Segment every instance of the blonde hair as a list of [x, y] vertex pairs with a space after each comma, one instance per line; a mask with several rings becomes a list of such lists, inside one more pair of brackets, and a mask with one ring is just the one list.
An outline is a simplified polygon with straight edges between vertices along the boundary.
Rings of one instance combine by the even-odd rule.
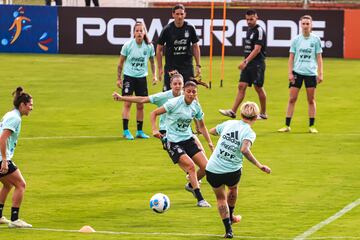
[[260, 112], [259, 109], [258, 105], [254, 102], [249, 102], [249, 101], [242, 104], [240, 109], [241, 115], [243, 118], [247, 119], [252, 120], [258, 116]]
[[300, 21], [304, 19], [307, 19], [311, 21], [312, 23], [312, 17], [309, 15], [303, 15], [300, 19]]

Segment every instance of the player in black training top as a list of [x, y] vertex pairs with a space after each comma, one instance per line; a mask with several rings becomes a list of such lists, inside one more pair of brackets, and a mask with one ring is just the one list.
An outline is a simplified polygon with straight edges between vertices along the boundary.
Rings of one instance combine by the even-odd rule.
[[[176, 69], [183, 77], [185, 83], [194, 77], [194, 72], [192, 60], [193, 55], [196, 63], [195, 76], [199, 76], [201, 72], [200, 57], [200, 48], [198, 44], [199, 39], [196, 33], [194, 26], [184, 20], [186, 16], [185, 7], [181, 4], [177, 4], [172, 10], [172, 14], [174, 21], [165, 26], [161, 33], [157, 42], [156, 55], [159, 73], [159, 81], [164, 73], [164, 91], [170, 90], [170, 78], [168, 73]], [[165, 65], [163, 71], [162, 58], [164, 45], [165, 47]]]
[[219, 109], [219, 112], [224, 115], [233, 118], [235, 118], [239, 106], [244, 99], [247, 86], [251, 87], [252, 83], [259, 97], [261, 107], [260, 114], [258, 119], [267, 119], [266, 108], [266, 95], [264, 87], [263, 89], [265, 68], [266, 46], [266, 35], [264, 30], [256, 23], [258, 18], [256, 11], [252, 10], [248, 10], [245, 15], [248, 26], [244, 47], [244, 54], [245, 58], [241, 64], [237, 67], [241, 70], [240, 80], [238, 86], [238, 90], [236, 98], [234, 103], [232, 109], [225, 110]]

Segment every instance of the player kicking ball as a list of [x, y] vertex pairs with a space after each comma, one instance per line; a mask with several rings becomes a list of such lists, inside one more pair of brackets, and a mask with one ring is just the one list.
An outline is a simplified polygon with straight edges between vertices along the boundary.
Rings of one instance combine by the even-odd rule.
[[[220, 136], [219, 140], [212, 155], [211, 156], [206, 167], [206, 178], [210, 185], [211, 185], [216, 196], [218, 210], [226, 231], [224, 238], [233, 238], [233, 233], [231, 224], [236, 223], [241, 221], [241, 215], [234, 216], [234, 212], [238, 191], [238, 184], [242, 175], [243, 155], [251, 162], [264, 172], [269, 174], [272, 170], [267, 166], [261, 164], [254, 156], [250, 150], [251, 145], [255, 142], [256, 135], [251, 127], [255, 122], [259, 114], [259, 109], [256, 103], [252, 102], [245, 102], [241, 107], [242, 120], [229, 120], [218, 125], [210, 130], [211, 134]], [[229, 187], [227, 193], [225, 187], [225, 186]]]

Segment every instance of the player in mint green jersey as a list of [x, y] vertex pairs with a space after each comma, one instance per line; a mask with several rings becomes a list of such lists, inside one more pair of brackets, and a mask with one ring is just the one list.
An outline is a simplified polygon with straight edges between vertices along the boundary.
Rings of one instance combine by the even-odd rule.
[[319, 133], [318, 132], [314, 125], [315, 123], [316, 108], [315, 95], [316, 86], [323, 81], [323, 68], [322, 51], [320, 38], [312, 33], [312, 17], [308, 15], [304, 15], [300, 19], [302, 34], [298, 35], [292, 42], [290, 50], [288, 67], [289, 75], [289, 87], [290, 95], [286, 115], [285, 126], [277, 131], [282, 132], [290, 132], [291, 130], [290, 125], [298, 95], [303, 82], [305, 83], [308, 104], [309, 124], [309, 132], [312, 133]]
[[[0, 224], [7, 224], [11, 228], [30, 228], [33, 226], [19, 219], [19, 212], [21, 203], [24, 195], [26, 183], [20, 171], [12, 160], [17, 143], [18, 138], [21, 130], [21, 124], [22, 116], [28, 116], [33, 108], [33, 102], [32, 97], [28, 94], [23, 92], [23, 88], [18, 87], [14, 93], [14, 99], [13, 104], [15, 108], [11, 111], [6, 113], [1, 120], [0, 125], [0, 153], [1, 159], [0, 176], [0, 180], [3, 185], [2, 189], [0, 191]], [[5, 202], [9, 193], [13, 187], [15, 187], [12, 200], [11, 217], [11, 221], [2, 215]]]
[[[203, 197], [200, 191], [198, 180], [205, 176], [205, 168], [207, 163], [207, 159], [204, 153], [195, 142], [191, 128], [191, 123], [194, 118], [199, 121], [200, 130], [208, 143], [211, 150], [213, 150], [213, 145], [203, 119], [204, 112], [203, 114], [200, 104], [196, 101], [197, 91], [197, 87], [195, 83], [191, 81], [187, 81], [184, 86], [184, 95], [172, 99], [168, 101], [161, 107], [154, 110], [151, 114], [151, 122], [154, 136], [160, 138], [164, 136], [159, 131], [156, 125], [156, 120], [157, 116], [166, 113], [166, 124], [167, 150], [174, 164], [178, 164], [181, 169], [188, 173], [190, 182], [187, 186], [187, 191], [191, 190], [198, 201], [197, 206], [202, 207], [210, 207], [210, 205]], [[195, 163], [200, 169], [196, 172]]]
[[[259, 109], [256, 103], [252, 102], [244, 102], [241, 107], [241, 112], [242, 120], [230, 120], [222, 123], [211, 129], [209, 133], [220, 136], [214, 151], [212, 154], [206, 167], [206, 176], [207, 180], [212, 187], [217, 199], [217, 205], [220, 216], [225, 227], [225, 238], [233, 238], [233, 234], [231, 224], [234, 223], [240, 222], [242, 216], [233, 214], [237, 198], [238, 186], [242, 172], [243, 162], [243, 155], [251, 162], [264, 172], [270, 173], [271, 169], [267, 166], [260, 163], [255, 157], [250, 150], [250, 148], [255, 141], [256, 135], [251, 127], [255, 122], [259, 114]], [[228, 186], [228, 192], [226, 192], [225, 186]]]
[[[135, 96], [148, 96], [147, 82], [146, 77], [148, 74], [148, 60], [150, 60], [153, 79], [153, 84], [155, 84], [157, 80], [156, 75], [154, 58], [155, 54], [154, 47], [148, 40], [145, 27], [142, 22], [136, 22], [134, 29], [134, 39], [126, 42], [122, 48], [118, 67], [117, 80], [117, 86], [122, 89], [122, 96], [131, 96], [135, 92]], [[123, 136], [129, 140], [133, 140], [134, 138], [128, 128], [130, 114], [131, 102], [124, 102], [124, 108], [122, 113], [123, 123]], [[136, 116], [137, 124], [136, 138], [150, 138], [142, 131], [144, 114], [143, 107], [143, 103], [137, 103], [137, 112]], [[122, 76], [123, 66], [124, 68], [124, 79]]]

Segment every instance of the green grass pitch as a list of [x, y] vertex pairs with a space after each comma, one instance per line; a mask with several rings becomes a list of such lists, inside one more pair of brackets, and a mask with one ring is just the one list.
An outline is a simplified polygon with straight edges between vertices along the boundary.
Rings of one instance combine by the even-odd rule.
[[[63, 239], [219, 239], [224, 230], [217, 211], [215, 197], [208, 183], [204, 180], [202, 186], [203, 195], [214, 206], [209, 209], [199, 209], [193, 196], [184, 190], [185, 176], [178, 166], [174, 166], [156, 139], [128, 141], [122, 139], [121, 103], [113, 101], [111, 95], [115, 89], [118, 56], [31, 55], [0, 54], [0, 116], [12, 108], [11, 92], [20, 84], [34, 96], [34, 109], [30, 117], [23, 117], [22, 131], [14, 158], [27, 182], [27, 189], [20, 216], [37, 228], [76, 230], [85, 225], [90, 225], [98, 231], [129, 232], [135, 234], [87, 234], [33, 230], [10, 230], [1, 226], [0, 239], [34, 239], [38, 240]], [[257, 121], [254, 128], [258, 136], [252, 150], [258, 159], [272, 168], [273, 174], [265, 175], [245, 160], [236, 209], [243, 217], [242, 223], [234, 226], [235, 236], [252, 237], [268, 239], [292, 239], [333, 215], [347, 205], [360, 198], [360, 126], [360, 93], [360, 60], [324, 59], [324, 82], [318, 86], [316, 99], [318, 108], [316, 124], [320, 134], [314, 135], [308, 134], [308, 119], [305, 90], [301, 90], [292, 123], [292, 133], [280, 134], [275, 131], [283, 126], [288, 97], [287, 58], [268, 58], [267, 63], [265, 87], [268, 97], [268, 121]], [[211, 90], [200, 87], [199, 98], [205, 113], [206, 126], [210, 128], [228, 119], [218, 114], [218, 108], [230, 108], [235, 97], [239, 73], [237, 66], [241, 58], [227, 57], [225, 61], [224, 87], [220, 88], [220, 57], [214, 60], [214, 77]], [[360, 206], [313, 233], [310, 238], [327, 239], [331, 237], [360, 238]], [[149, 198], [158, 191], [167, 194], [171, 201], [171, 209], [164, 214], [156, 214], [149, 209]], [[144, 131], [150, 134], [149, 113], [154, 109], [154, 105], [145, 105]], [[208, 79], [208, 58], [202, 57], [203, 79]], [[135, 109], [133, 105], [129, 129], [134, 133], [136, 128]], [[247, 90], [246, 100], [259, 101], [253, 88]], [[3, 211], [5, 216], [9, 217], [11, 201], [10, 195]], [[160, 92], [161, 86], [149, 86], [149, 93]], [[98, 138], [82, 138], [78, 136], [98, 136]], [[206, 145], [208, 157], [210, 152]]]

